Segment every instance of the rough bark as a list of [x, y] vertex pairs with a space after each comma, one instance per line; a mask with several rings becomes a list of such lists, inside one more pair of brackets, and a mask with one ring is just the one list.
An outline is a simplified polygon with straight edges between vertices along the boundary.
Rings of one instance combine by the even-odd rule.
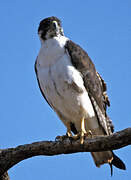
[[5, 172], [1, 177], [0, 175], [0, 180], [10, 180], [9, 176], [7, 172]]
[[127, 146], [131, 144], [131, 128], [128, 128], [121, 131], [115, 133], [109, 136], [100, 136], [89, 138], [85, 138], [84, 144], [82, 145], [80, 144], [80, 140], [74, 140], [70, 139], [65, 136], [62, 140], [49, 141], [45, 141], [37, 142], [30, 144], [21, 145], [14, 148], [2, 149], [0, 149], [0, 180], [9, 180], [9, 175], [5, 172], [8, 170], [13, 166], [23, 160], [31, 157], [36, 156], [42, 155], [49, 156], [64, 154], [76, 153], [81, 152], [93, 152], [98, 151], [115, 150]]

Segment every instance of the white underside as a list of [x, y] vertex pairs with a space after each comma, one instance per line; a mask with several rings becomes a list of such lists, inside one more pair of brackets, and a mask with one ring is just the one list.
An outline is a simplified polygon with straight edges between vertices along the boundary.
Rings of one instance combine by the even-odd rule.
[[[60, 36], [46, 41], [42, 44], [37, 60], [37, 66], [38, 76], [41, 88], [48, 101], [52, 107], [56, 112], [59, 115], [58, 110], [62, 115], [62, 117], [59, 116], [65, 125], [66, 125], [67, 122], [71, 122], [75, 124], [77, 131], [80, 131], [80, 121], [84, 116], [86, 120], [85, 125], [85, 129], [87, 130], [91, 129], [95, 129], [99, 127], [97, 119], [89, 97], [87, 92], [84, 86], [83, 80], [80, 73], [76, 70], [72, 64], [71, 65], [70, 57], [66, 51], [65, 50], [64, 46], [67, 40], [67, 38], [63, 36]], [[75, 84], [75, 89], [74, 87]]]

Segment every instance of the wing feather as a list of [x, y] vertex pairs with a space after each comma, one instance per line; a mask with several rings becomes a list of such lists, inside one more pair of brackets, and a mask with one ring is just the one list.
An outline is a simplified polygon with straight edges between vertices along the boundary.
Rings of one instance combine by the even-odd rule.
[[95, 111], [98, 118], [99, 123], [102, 127], [105, 132], [105, 134], [110, 134], [112, 133], [114, 128], [112, 122], [109, 118], [106, 113], [106, 110], [107, 106], [110, 106], [110, 103], [108, 97], [106, 93], [106, 85], [104, 81], [96, 70], [94, 65], [87, 53], [78, 45], [73, 42], [70, 40], [69, 39], [66, 43], [65, 48], [70, 56], [71, 57], [71, 61], [75, 68], [82, 74], [85, 88], [86, 88], [91, 100], [93, 106]]

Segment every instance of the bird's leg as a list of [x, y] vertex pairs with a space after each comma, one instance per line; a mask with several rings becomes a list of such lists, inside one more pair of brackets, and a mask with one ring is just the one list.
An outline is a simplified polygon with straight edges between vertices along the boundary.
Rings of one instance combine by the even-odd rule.
[[85, 119], [84, 116], [81, 120], [81, 125], [80, 138], [80, 144], [83, 144], [84, 142], [84, 137], [87, 133], [85, 129]]
[[72, 133], [71, 132], [71, 127], [69, 121], [66, 126], [67, 126], [67, 131], [66, 135], [69, 137], [73, 137]]
[[92, 133], [89, 129], [88, 133], [85, 129], [85, 118], [83, 117], [80, 122], [81, 123], [80, 126], [81, 129], [80, 132], [76, 133], [78, 134], [72, 135], [71, 131], [71, 127], [69, 121], [66, 125], [67, 129], [66, 135], [61, 136], [57, 136], [56, 139], [56, 140], [60, 140], [61, 141], [68, 137], [73, 139], [76, 140], [80, 138], [80, 144], [83, 144], [84, 142], [84, 137], [90, 135], [92, 138]]
[[71, 130], [70, 123], [69, 123], [65, 126], [67, 126], [67, 133], [66, 133], [68, 137], [70, 137], [74, 139], [74, 140], [78, 140], [76, 139], [80, 138], [80, 144], [83, 144], [84, 142], [84, 136], [88, 136], [86, 135], [91, 134], [92, 135], [91, 131], [90, 131], [87, 133], [85, 129], [85, 120], [84, 116], [81, 120], [80, 124], [81, 122], [80, 126], [81, 128], [81, 131], [77, 134], [76, 134], [73, 136], [71, 132]]
[[74, 140], [76, 140], [80, 138], [80, 132], [74, 135], [72, 135], [71, 130], [71, 126], [69, 125], [71, 125], [69, 121], [66, 125], [67, 129], [67, 131], [66, 135]]

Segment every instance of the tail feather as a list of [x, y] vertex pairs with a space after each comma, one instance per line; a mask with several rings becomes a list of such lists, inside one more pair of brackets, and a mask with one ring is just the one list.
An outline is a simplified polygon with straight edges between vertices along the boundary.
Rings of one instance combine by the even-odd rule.
[[102, 152], [91, 152], [93, 159], [97, 167], [99, 167], [104, 164], [107, 163], [111, 163], [113, 159], [113, 155], [111, 151], [104, 151]]
[[112, 163], [109, 163], [111, 171], [111, 177], [113, 174], [113, 170]]
[[126, 170], [126, 167], [123, 161], [113, 153], [113, 159], [111, 163], [111, 164], [120, 169], [125, 170]]
[[107, 163], [110, 165], [111, 171], [111, 177], [113, 174], [113, 166], [114, 166], [120, 169], [125, 170], [126, 170], [126, 167], [123, 161], [118, 157], [111, 151], [104, 151], [102, 152], [93, 152], [91, 153], [95, 163], [97, 167], [100, 167], [100, 165]]

